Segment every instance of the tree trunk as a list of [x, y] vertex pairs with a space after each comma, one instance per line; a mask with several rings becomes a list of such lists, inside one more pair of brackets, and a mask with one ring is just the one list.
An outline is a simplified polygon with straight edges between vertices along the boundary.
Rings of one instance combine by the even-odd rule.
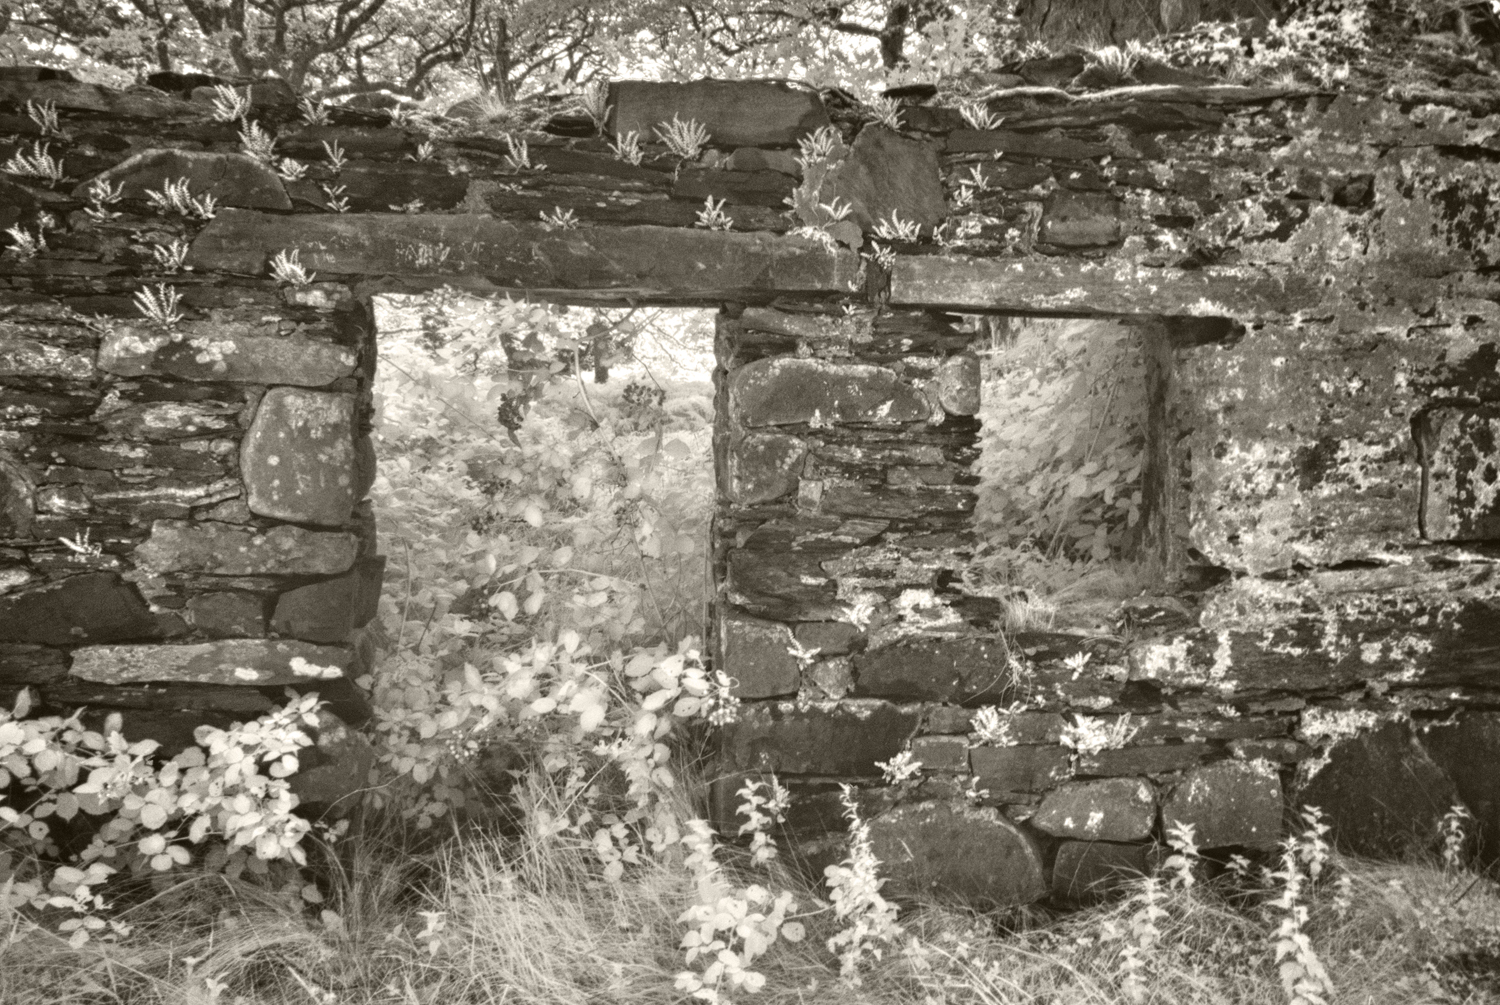
[[1054, 47], [1072, 45], [1097, 48], [1108, 45], [1121, 45], [1130, 40], [1148, 40], [1160, 34], [1183, 30], [1203, 21], [1277, 16], [1287, 5], [1286, 0], [1019, 0], [1016, 11], [1028, 38], [1038, 39]]

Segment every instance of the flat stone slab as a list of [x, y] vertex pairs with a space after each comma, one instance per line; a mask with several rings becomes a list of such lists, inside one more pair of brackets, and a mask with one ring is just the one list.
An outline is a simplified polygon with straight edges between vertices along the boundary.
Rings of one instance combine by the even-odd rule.
[[169, 183], [185, 179], [193, 196], [213, 195], [221, 206], [285, 211], [293, 208], [277, 172], [246, 155], [158, 149], [138, 153], [75, 188], [73, 198], [87, 199], [89, 185], [97, 181], [119, 186], [125, 198], [145, 201], [149, 191], [162, 192]]
[[227, 333], [211, 323], [184, 322], [171, 334], [141, 326], [115, 324], [102, 341], [98, 357], [99, 368], [119, 376], [130, 377], [161, 375], [187, 380], [319, 387], [352, 373], [358, 361], [356, 351], [320, 341]]
[[800, 663], [792, 653], [794, 641], [790, 628], [784, 624], [727, 612], [721, 617], [719, 635], [722, 652], [718, 667], [735, 681], [735, 694], [742, 699], [761, 699], [792, 694], [797, 691], [800, 681]]
[[957, 808], [940, 802], [897, 807], [870, 822], [872, 848], [889, 883], [886, 894], [904, 898], [957, 900], [980, 909], [1030, 904], [1046, 895], [1047, 887], [1041, 855], [1035, 841], [991, 808]]
[[1193, 824], [1197, 846], [1207, 849], [1230, 846], [1273, 847], [1279, 839], [1283, 807], [1283, 794], [1277, 770], [1269, 764], [1225, 761], [1190, 770], [1167, 796], [1161, 809], [1164, 830], [1178, 823]]
[[340, 526], [349, 522], [355, 500], [354, 471], [354, 395], [275, 386], [262, 397], [241, 447], [240, 467], [250, 511], [260, 516], [306, 524]]
[[342, 643], [354, 631], [369, 622], [377, 613], [385, 562], [384, 556], [359, 559], [349, 572], [339, 577], [295, 588], [278, 596], [271, 624], [272, 630], [281, 635], [321, 643]]
[[149, 442], [166, 442], [203, 436], [236, 433], [238, 429], [238, 415], [243, 406], [239, 403], [203, 402], [179, 402], [170, 401], [129, 405], [96, 415], [94, 420], [116, 438], [127, 440], [145, 440]]
[[853, 207], [849, 217], [866, 233], [872, 233], [881, 221], [890, 220], [898, 213], [903, 221], [914, 221], [926, 230], [938, 226], [948, 215], [947, 201], [944, 197], [937, 151], [930, 144], [904, 137], [882, 126], [870, 125], [862, 129], [852, 145], [848, 155], [830, 174], [819, 193], [819, 202], [846, 201]]
[[1014, 697], [1021, 683], [1008, 664], [1009, 649], [1003, 639], [913, 639], [859, 654], [854, 658], [858, 676], [858, 692], [862, 695], [903, 700], [921, 700], [957, 703], [984, 696], [985, 701], [1002, 702]]
[[1322, 296], [1312, 277], [1259, 267], [1212, 267], [1196, 270], [1146, 267], [1127, 262], [1100, 263], [1039, 259], [984, 259], [960, 256], [897, 256], [891, 277], [891, 305], [898, 306], [1003, 309], [1025, 312], [1065, 311], [1104, 314], [1184, 314], [1246, 318], [1283, 315], [1317, 306]]
[[92, 380], [95, 376], [94, 360], [89, 356], [58, 345], [50, 345], [21, 333], [37, 329], [0, 321], [0, 377], [43, 377], [70, 380]]
[[136, 565], [157, 573], [190, 572], [218, 575], [334, 575], [348, 570], [355, 561], [358, 543], [353, 533], [313, 531], [291, 526], [277, 526], [262, 534], [228, 524], [167, 520], [153, 521], [150, 537], [133, 552]]
[[144, 682], [192, 682], [208, 684], [255, 686], [280, 686], [341, 677], [352, 657], [350, 650], [292, 641], [237, 639], [186, 645], [103, 646], [87, 647], [74, 651], [71, 676], [98, 683], [117, 684]]
[[114, 572], [97, 572], [73, 576], [51, 585], [0, 598], [0, 641], [63, 645], [158, 637], [160, 633], [156, 618], [135, 587], [125, 582]]
[[608, 128], [612, 136], [637, 131], [643, 141], [657, 141], [657, 128], [665, 129], [675, 116], [682, 121], [695, 120], [705, 127], [714, 146], [793, 146], [806, 135], [830, 123], [818, 94], [768, 81], [701, 81], [683, 83], [636, 81], [617, 81], [610, 84], [609, 101], [613, 106]]
[[973, 773], [980, 778], [980, 787], [989, 789], [993, 797], [1003, 801], [1008, 793], [1043, 793], [1071, 776], [1071, 761], [1069, 749], [1061, 746], [1033, 745], [1019, 745], [1006, 747], [976, 747], [970, 751], [970, 761]]
[[921, 710], [877, 701], [848, 701], [801, 706], [792, 702], [771, 702], [742, 706], [740, 720], [724, 727], [720, 734], [721, 751], [728, 767], [735, 770], [843, 776], [871, 776], [879, 774], [876, 761], [885, 761], [901, 751], [918, 727]]
[[1078, 839], [1123, 842], [1143, 840], [1149, 836], [1155, 821], [1156, 802], [1153, 787], [1141, 778], [1119, 779], [1067, 783], [1048, 793], [1037, 811], [1030, 820], [1031, 825], [1054, 836]]
[[1213, 754], [1213, 748], [1205, 743], [1185, 743], [1179, 744], [1134, 746], [1102, 751], [1096, 754], [1079, 756], [1076, 772], [1082, 776], [1111, 776], [1164, 774], [1197, 766]]
[[764, 233], [736, 233], [654, 226], [554, 230], [477, 215], [365, 214], [275, 216], [241, 210], [223, 210], [195, 239], [186, 263], [195, 268], [262, 276], [278, 250], [299, 248], [303, 265], [318, 272], [351, 275], [477, 276], [502, 287], [567, 290], [606, 290], [624, 293], [701, 296], [764, 291], [847, 292], [858, 271], [858, 256], [848, 251], [830, 252], [811, 240]]
[[23, 108], [28, 100], [40, 105], [53, 104], [59, 110], [91, 112], [136, 118], [159, 118], [169, 116], [192, 119], [201, 116], [201, 110], [184, 101], [145, 89], [139, 90], [120, 90], [83, 82], [53, 79], [32, 81], [0, 80], [0, 103]]
[[742, 505], [753, 505], [784, 497], [796, 489], [806, 453], [806, 443], [799, 438], [773, 433], [758, 433], [731, 438], [728, 453], [728, 483], [725, 489], [731, 500]]
[[211, 637], [261, 637], [265, 635], [265, 599], [260, 595], [239, 591], [218, 591], [196, 594], [188, 599], [187, 605], [188, 619], [196, 630]]
[[838, 364], [821, 360], [786, 357], [775, 357], [755, 361], [735, 370], [729, 378], [730, 410], [743, 426], [754, 427], [815, 423], [900, 423], [925, 420], [932, 410], [923, 395], [888, 368], [864, 364]]
[[1148, 846], [1143, 844], [1126, 844], [1097, 841], [1063, 841], [1058, 845], [1052, 873], [1051, 892], [1056, 899], [1074, 903], [1088, 902], [1100, 899], [1131, 879], [1145, 875], [1148, 870]]

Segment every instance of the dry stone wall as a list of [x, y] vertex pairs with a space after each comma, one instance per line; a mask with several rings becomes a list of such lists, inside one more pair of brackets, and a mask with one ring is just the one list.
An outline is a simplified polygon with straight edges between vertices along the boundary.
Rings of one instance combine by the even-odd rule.
[[[277, 81], [254, 84], [251, 114], [306, 171], [278, 171], [242, 151], [238, 124], [215, 119], [212, 89], [113, 91], [25, 67], [0, 74], [0, 156], [22, 158], [0, 185], [0, 226], [16, 227], [0, 268], [0, 698], [31, 686], [47, 707], [122, 712], [127, 734], [184, 743], [193, 725], [263, 712], [287, 686], [316, 689], [356, 726], [371, 714], [353, 679], [371, 656], [362, 638], [382, 577], [367, 494], [373, 477], [369, 384], [377, 354], [369, 296], [449, 285], [581, 302], [718, 304], [716, 660], [737, 682], [743, 717], [722, 736], [718, 812], [727, 817], [738, 777], [774, 769], [798, 794], [789, 825], [810, 850], [839, 826], [836, 783], [857, 781], [883, 858], [904, 889], [954, 888], [987, 903], [1085, 897], [1121, 870], [1143, 869], [1164, 827], [1190, 821], [1208, 849], [1264, 848], [1277, 840], [1289, 802], [1322, 802], [1351, 847], [1384, 851], [1421, 838], [1453, 799], [1464, 798], [1500, 842], [1497, 778], [1468, 755], [1500, 743], [1496, 559], [1500, 559], [1500, 339], [1496, 335], [1500, 92], [1434, 86], [1422, 94], [1314, 94], [1192, 81], [1091, 92], [1020, 83], [989, 96], [990, 130], [934, 105], [909, 102], [892, 129], [835, 96], [769, 83], [613, 86], [611, 135], [689, 117], [707, 126], [710, 146], [690, 163], [649, 142], [638, 164], [616, 157], [588, 121], [556, 115], [523, 146], [456, 122], [431, 137], [382, 115], [338, 109], [308, 125]], [[1125, 603], [1109, 635], [1006, 630], [1004, 599], [970, 586], [981, 370], [974, 313], [1101, 315], [1140, 326], [1150, 385], [1141, 561], [1159, 572], [1160, 590]], [[926, 768], [919, 782], [882, 786], [877, 765], [909, 747]], [[826, 125], [841, 139], [805, 178], [796, 143]], [[1003, 742], [980, 742], [975, 712], [1017, 706]], [[291, 250], [316, 277], [306, 286], [276, 281], [270, 263]], [[838, 197], [852, 208], [842, 222], [783, 213]], [[874, 237], [893, 213], [922, 227], [917, 241]], [[722, 200], [731, 231], [695, 227], [705, 199]], [[184, 179], [188, 201], [162, 210], [168, 187]], [[55, 129], [28, 115], [28, 104], [58, 109]], [[799, 224], [824, 224], [827, 241], [788, 233]]]

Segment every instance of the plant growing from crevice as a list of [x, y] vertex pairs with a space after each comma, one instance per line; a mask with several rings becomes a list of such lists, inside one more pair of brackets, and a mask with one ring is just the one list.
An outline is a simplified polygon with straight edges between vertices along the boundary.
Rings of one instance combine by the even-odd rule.
[[215, 120], [221, 123], [230, 123], [246, 117], [251, 109], [251, 92], [247, 86], [242, 92], [231, 86], [221, 84], [214, 87], [214, 96], [212, 100], [212, 113]]
[[277, 282], [303, 288], [311, 285], [315, 274], [306, 270], [300, 261], [300, 249], [280, 249], [272, 259], [269, 266], [273, 279]]
[[710, 137], [707, 128], [695, 119], [682, 120], [675, 114], [671, 122], [660, 123], [653, 129], [659, 140], [667, 146], [670, 153], [682, 162], [695, 161], [709, 144]]

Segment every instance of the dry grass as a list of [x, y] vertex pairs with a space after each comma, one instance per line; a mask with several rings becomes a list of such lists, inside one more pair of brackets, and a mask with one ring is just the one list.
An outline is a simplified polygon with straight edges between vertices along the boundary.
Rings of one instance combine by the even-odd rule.
[[[441, 837], [412, 834], [382, 819], [369, 820], [320, 858], [321, 905], [306, 905], [293, 884], [281, 892], [216, 876], [186, 875], [121, 912], [135, 931], [117, 945], [93, 944], [78, 950], [15, 917], [0, 919], [0, 1003], [156, 1005], [490, 1005], [657, 1005], [685, 1000], [673, 983], [683, 966], [678, 918], [693, 890], [678, 853], [633, 866], [621, 884], [603, 881], [589, 845], [580, 837], [474, 826]], [[1065, 916], [1026, 912], [999, 918], [931, 904], [911, 908], [901, 920], [912, 942], [889, 949], [856, 989], [841, 983], [824, 943], [833, 930], [815, 895], [790, 868], [751, 872], [741, 857], [730, 867], [773, 888], [798, 889], [809, 937], [798, 945], [779, 944], [756, 965], [768, 978], [765, 990], [738, 1002], [894, 1005], [929, 1002], [950, 1005], [1286, 1005], [1269, 951], [1275, 923], [1260, 898], [1212, 884], [1168, 895], [1155, 946], [1146, 955], [1145, 996], [1133, 999], [1121, 986], [1119, 952], [1138, 904], [1126, 898]], [[1482, 972], [1500, 964], [1500, 895], [1490, 880], [1429, 866], [1346, 861], [1353, 893], [1349, 912], [1339, 919], [1327, 894], [1317, 900], [1307, 929], [1333, 980], [1336, 1002], [1375, 1005], [1484, 1002], [1500, 987], [1500, 979]], [[546, 807], [547, 787], [523, 786], [521, 804]]]

